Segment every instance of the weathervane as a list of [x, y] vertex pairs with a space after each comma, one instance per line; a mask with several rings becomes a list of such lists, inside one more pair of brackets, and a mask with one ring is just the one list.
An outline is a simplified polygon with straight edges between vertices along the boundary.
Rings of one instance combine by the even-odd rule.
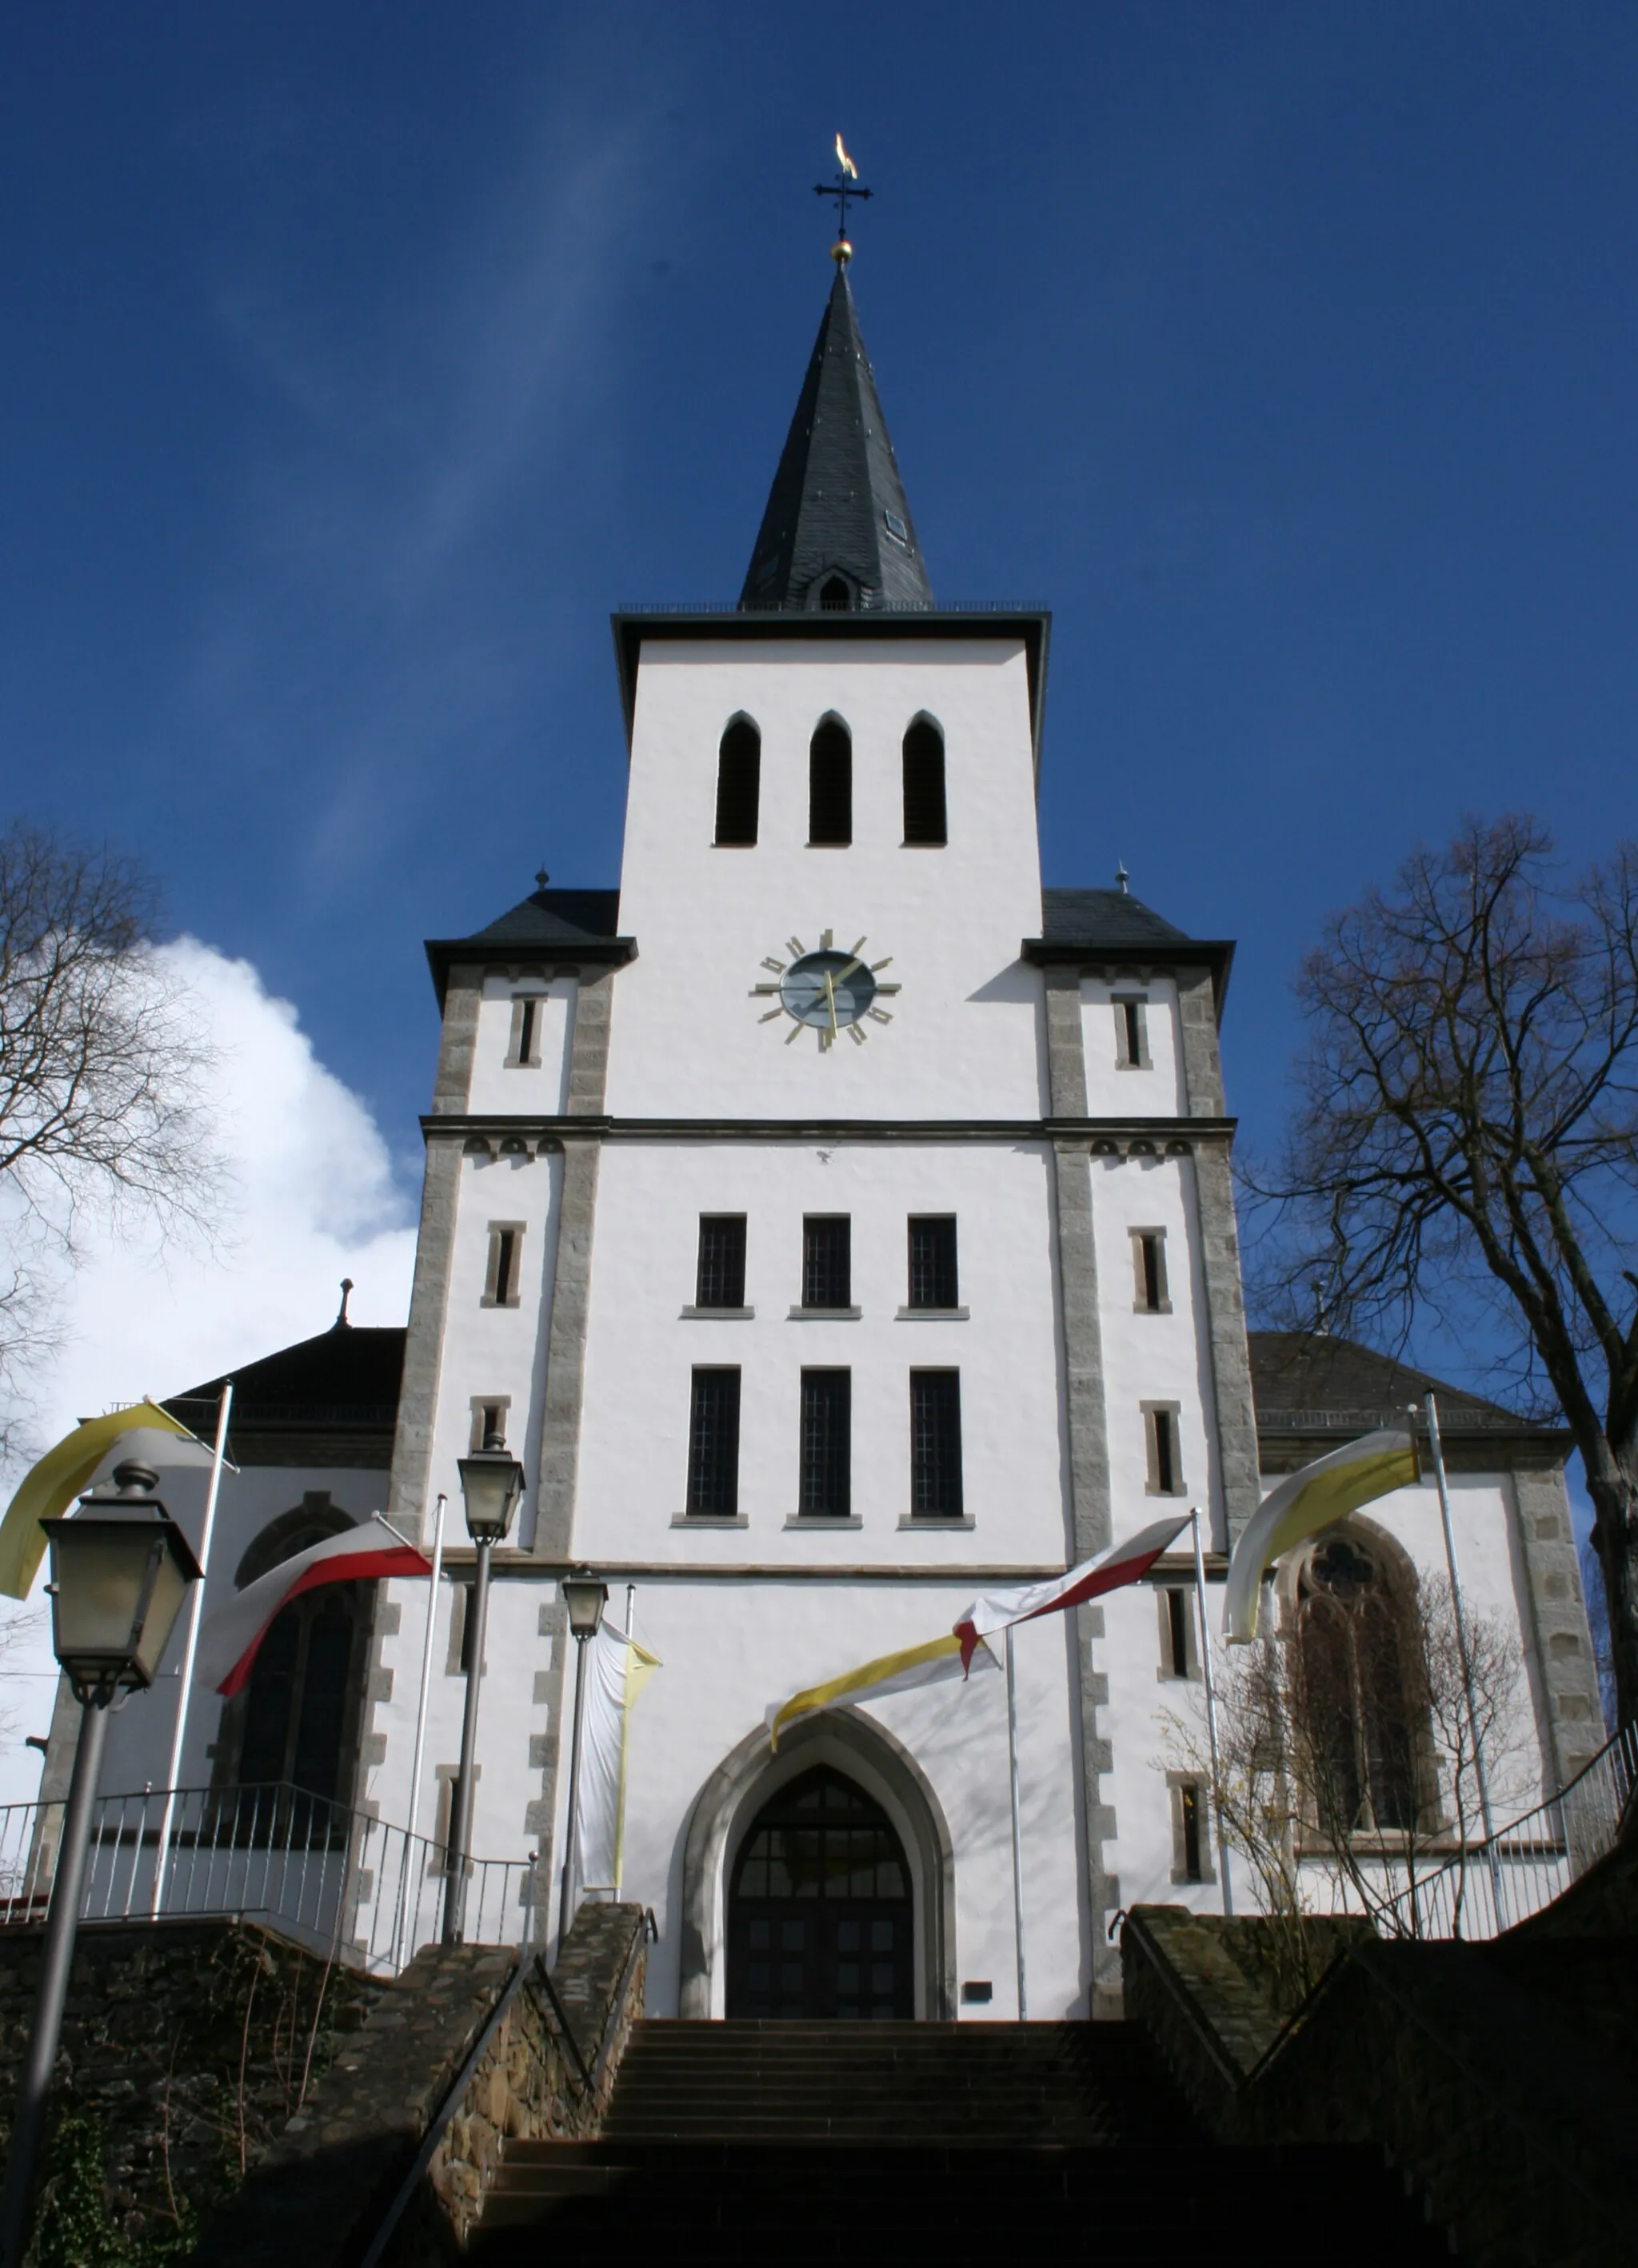
[[845, 268], [852, 255], [852, 247], [847, 237], [847, 207], [850, 198], [868, 199], [874, 194], [870, 188], [858, 184], [858, 168], [845, 149], [840, 131], [837, 133], [835, 145], [838, 169], [833, 184], [815, 184], [815, 195], [836, 200], [838, 212], [838, 234], [830, 256]]

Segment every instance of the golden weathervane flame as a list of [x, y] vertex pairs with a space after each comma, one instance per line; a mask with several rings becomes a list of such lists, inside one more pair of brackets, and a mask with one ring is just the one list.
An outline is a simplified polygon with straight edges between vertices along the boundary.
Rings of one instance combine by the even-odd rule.
[[859, 177], [857, 166], [845, 150], [842, 136], [839, 130], [836, 136], [835, 147], [839, 166], [845, 176], [855, 180]]

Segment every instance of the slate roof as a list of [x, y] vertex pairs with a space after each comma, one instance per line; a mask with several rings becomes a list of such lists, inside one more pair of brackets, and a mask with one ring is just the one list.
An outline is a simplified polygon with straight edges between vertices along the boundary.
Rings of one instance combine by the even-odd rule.
[[[228, 1454], [240, 1463], [388, 1463], [401, 1384], [405, 1335], [403, 1327], [359, 1327], [341, 1324], [235, 1370]], [[218, 1376], [166, 1399], [163, 1405], [193, 1430], [209, 1439], [225, 1378]]]
[[741, 594], [740, 608], [748, 610], [816, 609], [820, 587], [828, 575], [839, 570], [854, 587], [858, 609], [931, 608], [933, 594], [865, 348], [845, 269], [838, 267]]
[[1148, 944], [1167, 944], [1185, 941], [1187, 935], [1130, 894], [1116, 888], [1073, 889], [1054, 887], [1043, 889], [1043, 940], [1049, 943], [1086, 945], [1088, 948], [1124, 950]]
[[487, 958], [523, 959], [534, 954], [578, 958], [597, 963], [628, 961], [635, 952], [634, 939], [618, 935], [619, 893], [617, 889], [576, 890], [540, 887], [483, 928], [465, 938], [427, 940], [425, 949], [442, 1009], [450, 968], [457, 961]]
[[1432, 1391], [1437, 1395], [1441, 1433], [1447, 1436], [1511, 1434], [1562, 1446], [1568, 1439], [1562, 1427], [1528, 1420], [1491, 1401], [1454, 1388], [1432, 1375], [1346, 1338], [1302, 1332], [1254, 1330], [1247, 1333], [1259, 1437], [1295, 1433], [1332, 1434], [1334, 1447], [1351, 1435], [1405, 1422], [1406, 1405]]

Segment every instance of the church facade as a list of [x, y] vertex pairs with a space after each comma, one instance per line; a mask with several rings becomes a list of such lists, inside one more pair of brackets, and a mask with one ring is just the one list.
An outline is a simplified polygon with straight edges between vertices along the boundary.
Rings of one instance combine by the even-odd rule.
[[[808, 1719], [771, 1749], [764, 1712], [798, 1690], [948, 1631], [978, 1592], [1053, 1576], [1166, 1509], [1199, 1507], [1215, 1594], [1232, 1541], [1273, 1475], [1402, 1411], [1426, 1381], [1359, 1350], [1246, 1332], [1219, 1036], [1233, 947], [1190, 937], [1120, 887], [1043, 888], [1037, 816], [1051, 621], [1042, 613], [937, 607], [864, 349], [845, 267], [840, 264], [737, 608], [620, 616], [613, 627], [631, 760], [619, 889], [537, 888], [484, 931], [427, 947], [442, 1013], [412, 1303], [405, 1333], [332, 1331], [246, 1373], [210, 1583], [237, 1581], [372, 1508], [426, 1541], [440, 1492], [450, 1509], [419, 1818], [445, 1834], [460, 1740], [469, 1583], [455, 1462], [499, 1435], [525, 1466], [519, 1521], [495, 1563], [482, 1693], [473, 1845], [480, 1858], [536, 1852], [557, 1911], [574, 1664], [558, 1583], [585, 1567], [609, 1583], [609, 1609], [663, 1664], [631, 1719], [622, 1889], [657, 1914], [650, 2013], [1012, 2016], [1017, 1996], [1005, 1684], [986, 1675]], [[1188, 1531], [1143, 1585], [1020, 1632], [1016, 1657], [1024, 1936], [1032, 2016], [1112, 2013], [1119, 1987], [1111, 1918], [1135, 1899], [1221, 1900], [1203, 1793], [1168, 1745], [1166, 1718], [1199, 1696]], [[332, 1610], [308, 1602], [262, 1700], [198, 1695], [185, 1780], [290, 1777], [403, 1822], [429, 1592], [402, 1580]], [[1566, 1437], [1458, 1395], [1444, 1410], [1464, 1586], [1520, 1636], [1534, 1790], [1561, 1786], [1603, 1739], [1562, 1475]], [[1357, 1533], [1412, 1586], [1444, 1565], [1432, 1487], [1386, 1499]], [[140, 1707], [115, 1725], [106, 1786], [156, 1777]], [[801, 1849], [842, 1894], [801, 1896], [781, 1856]], [[188, 1520], [193, 1482], [166, 1493]]]

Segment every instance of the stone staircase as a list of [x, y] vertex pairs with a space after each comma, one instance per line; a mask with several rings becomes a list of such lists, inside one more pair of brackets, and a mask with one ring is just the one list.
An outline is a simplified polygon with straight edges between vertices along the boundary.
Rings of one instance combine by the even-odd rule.
[[1021, 2242], [1113, 2268], [1208, 2258], [1215, 2268], [1360, 2257], [1408, 2268], [1449, 2257], [1443, 2234], [1428, 2229], [1374, 2150], [1352, 2146], [1217, 2146], [1206, 2139], [1136, 2027], [1116, 2023], [683, 2022], [649, 2021], [635, 2029], [597, 2141], [511, 2143], [486, 2204], [472, 2257], [486, 2267], [564, 2259], [566, 2250], [613, 2242], [618, 2257], [764, 2263], [904, 2261], [923, 2253], [967, 2257], [973, 2243]]

